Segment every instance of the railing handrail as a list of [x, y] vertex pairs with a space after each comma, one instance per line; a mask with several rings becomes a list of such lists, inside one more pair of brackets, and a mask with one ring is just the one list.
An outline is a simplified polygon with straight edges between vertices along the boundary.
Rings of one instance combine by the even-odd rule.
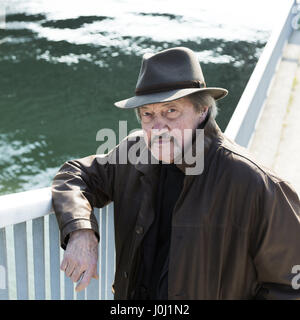
[[50, 214], [53, 210], [52, 206], [52, 202], [51, 187], [37, 189], [0, 196], [0, 228], [10, 225], [16, 224], [27, 221]]
[[[282, 14], [276, 23], [276, 27], [274, 28], [268, 41], [245, 88], [236, 108], [226, 128], [225, 132], [226, 136], [240, 144], [247, 147], [254, 131], [257, 120], [263, 104], [267, 95], [270, 84], [285, 43], [292, 31], [291, 21], [293, 14], [292, 9], [297, 4], [296, 0], [286, 0], [285, 5], [282, 9]], [[244, 122], [248, 122], [246, 126]], [[256, 106], [252, 107], [253, 103]]]

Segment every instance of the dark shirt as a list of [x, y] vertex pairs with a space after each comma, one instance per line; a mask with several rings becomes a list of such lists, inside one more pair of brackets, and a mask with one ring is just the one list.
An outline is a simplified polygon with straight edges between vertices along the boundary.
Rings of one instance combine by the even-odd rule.
[[168, 271], [169, 253], [171, 234], [171, 228], [172, 214], [175, 204], [178, 199], [182, 189], [184, 177], [184, 173], [173, 164], [160, 164], [160, 180], [157, 191], [155, 210], [155, 218], [153, 222], [145, 236], [141, 245], [141, 249], [142, 255], [141, 264], [139, 268], [136, 286], [136, 294], [134, 299], [146, 299], [157, 300], [168, 299]]

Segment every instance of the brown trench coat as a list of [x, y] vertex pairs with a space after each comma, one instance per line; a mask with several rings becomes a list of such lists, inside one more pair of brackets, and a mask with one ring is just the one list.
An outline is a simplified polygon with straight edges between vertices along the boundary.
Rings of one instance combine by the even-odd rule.
[[[300, 265], [300, 205], [298, 196], [289, 183], [283, 180], [251, 158], [245, 149], [226, 138], [217, 125], [209, 123], [205, 125], [204, 171], [198, 175], [186, 175], [182, 192], [176, 203], [173, 213], [168, 280], [168, 299], [300, 299], [300, 291], [292, 288], [291, 283], [293, 276], [292, 269], [294, 265]], [[97, 222], [92, 212], [93, 207], [103, 207], [113, 200], [114, 204], [114, 214], [116, 257], [116, 271], [113, 287], [114, 299], [131, 299], [133, 293], [137, 266], [140, 258], [140, 244], [154, 218], [154, 195], [158, 180], [157, 164], [99, 164], [97, 158], [93, 155], [80, 159], [66, 162], [55, 176], [52, 187], [54, 208], [61, 234], [61, 245], [65, 250], [69, 232], [83, 228], [93, 229], [99, 238]], [[128, 142], [128, 136], [104, 158], [108, 159], [124, 148], [129, 148], [136, 142]], [[144, 148], [139, 157], [150, 153], [144, 142]], [[177, 165], [184, 171], [187, 164]], [[136, 136], [142, 134], [142, 130]]]

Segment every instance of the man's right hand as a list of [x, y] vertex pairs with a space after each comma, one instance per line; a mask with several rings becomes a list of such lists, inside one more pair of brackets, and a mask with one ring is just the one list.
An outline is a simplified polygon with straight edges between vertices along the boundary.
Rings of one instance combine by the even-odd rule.
[[65, 251], [63, 260], [60, 266], [61, 270], [65, 272], [66, 276], [70, 277], [73, 282], [77, 282], [80, 278], [83, 273], [83, 276], [81, 280], [77, 285], [75, 289], [78, 292], [86, 288], [90, 282], [92, 277], [98, 279], [97, 269], [98, 253], [98, 240], [93, 230], [85, 229], [81, 229], [83, 230], [78, 230], [71, 233], [70, 236], [67, 247]]

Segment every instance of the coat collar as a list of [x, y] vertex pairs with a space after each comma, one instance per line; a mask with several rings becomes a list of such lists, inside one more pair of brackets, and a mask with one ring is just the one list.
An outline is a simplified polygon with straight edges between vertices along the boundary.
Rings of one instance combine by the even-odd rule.
[[[204, 172], [208, 168], [211, 158], [216, 150], [222, 143], [224, 140], [224, 136], [217, 123], [212, 119], [206, 123], [204, 127]], [[159, 169], [159, 165], [158, 160], [154, 157], [144, 141], [143, 137], [140, 137], [142, 145], [140, 154], [135, 165], [136, 169], [145, 175], [157, 173]], [[194, 163], [190, 164], [185, 162], [184, 158], [182, 162], [175, 165], [184, 173], [187, 174], [185, 169], [194, 167]], [[198, 140], [196, 138], [191, 147], [194, 155], [196, 148], [196, 144]]]

